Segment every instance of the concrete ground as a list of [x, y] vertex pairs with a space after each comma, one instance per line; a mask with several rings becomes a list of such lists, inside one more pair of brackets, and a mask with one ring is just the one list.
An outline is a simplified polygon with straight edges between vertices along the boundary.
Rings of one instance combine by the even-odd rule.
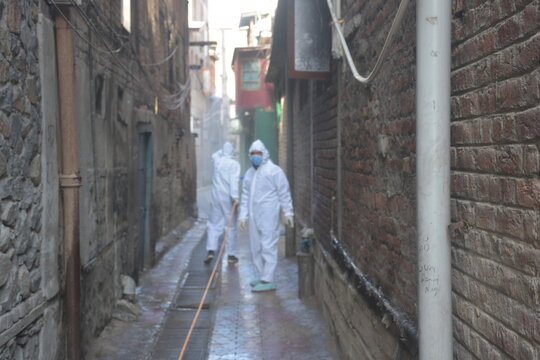
[[276, 273], [277, 291], [262, 293], [252, 293], [249, 283], [254, 277], [254, 270], [249, 249], [247, 231], [239, 232], [238, 245], [240, 262], [235, 266], [230, 266], [225, 261], [222, 265], [221, 290], [216, 302], [216, 311], [214, 327], [209, 348], [208, 360], [281, 360], [292, 359], [296, 360], [337, 359], [335, 347], [327, 328], [320, 315], [314, 298], [298, 299], [298, 286], [296, 258], [284, 258], [284, 237], [280, 239], [280, 255]]
[[155, 267], [145, 272], [141, 277], [137, 289], [136, 304], [140, 310], [140, 314], [134, 322], [112, 319], [99, 336], [88, 349], [84, 349], [84, 360], [137, 360], [150, 359], [155, 348], [156, 343], [169, 316], [171, 308], [175, 303], [175, 299], [188, 273], [188, 266], [195, 250], [204, 238], [206, 231], [205, 219], [210, 207], [210, 187], [198, 189], [199, 209], [200, 221], [196, 222], [188, 231], [183, 224], [159, 241], [156, 247], [156, 255], [159, 260]]
[[[140, 310], [140, 313], [136, 320], [132, 322], [113, 319], [102, 332], [99, 337], [85, 353], [84, 360], [137, 360], [148, 359], [175, 297], [178, 292], [182, 280], [186, 274], [186, 268], [194, 249], [200, 242], [206, 230], [205, 222], [198, 222], [185, 234], [177, 234], [177, 244], [163, 256], [158, 264], [153, 268], [144, 273], [137, 288], [136, 303]], [[183, 236], [180, 242], [179, 236]]]
[[[253, 279], [254, 271], [249, 250], [247, 232], [239, 232], [237, 255], [241, 261], [236, 265], [229, 265], [225, 260], [219, 267], [218, 277], [214, 283], [199, 323], [198, 323], [184, 359], [235, 360], [337, 359], [335, 346], [320, 315], [314, 298], [298, 299], [296, 258], [283, 258], [284, 238], [280, 239], [280, 256], [276, 273], [277, 291], [256, 294], [251, 292], [249, 282]], [[199, 221], [184, 235], [182, 240], [165, 254], [157, 266], [145, 273], [137, 290], [137, 302], [142, 311], [140, 316], [133, 322], [112, 321], [102, 333], [99, 339], [86, 354], [85, 359], [108, 360], [169, 360], [176, 360], [183, 343], [197, 304], [213, 264], [209, 266], [201, 263], [205, 254], [204, 245], [205, 221]], [[199, 218], [206, 218], [209, 210], [209, 188], [199, 190]]]

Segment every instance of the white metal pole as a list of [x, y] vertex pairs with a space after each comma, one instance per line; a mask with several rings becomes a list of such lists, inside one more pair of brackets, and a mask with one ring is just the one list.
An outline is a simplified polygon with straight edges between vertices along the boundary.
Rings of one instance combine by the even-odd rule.
[[450, 241], [448, 233], [448, 226], [450, 222], [450, 83], [451, 33], [451, 0], [417, 0], [416, 68], [417, 78], [416, 100], [417, 122], [417, 220], [418, 246], [418, 297], [419, 351], [421, 360], [452, 360], [451, 268]]

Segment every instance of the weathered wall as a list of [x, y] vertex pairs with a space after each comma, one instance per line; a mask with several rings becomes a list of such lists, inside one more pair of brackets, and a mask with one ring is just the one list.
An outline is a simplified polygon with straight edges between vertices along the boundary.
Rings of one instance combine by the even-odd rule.
[[[54, 89], [55, 70], [47, 67], [54, 63], [54, 37], [52, 24], [39, 16], [39, 1], [9, 1], [0, 3], [0, 237], [0, 359], [54, 359], [61, 355], [59, 344], [61, 314], [59, 310], [58, 253], [58, 194], [56, 144], [56, 93], [52, 91], [42, 96], [42, 92]], [[43, 58], [52, 58], [50, 62], [42, 62]]]
[[[80, 7], [60, 8], [75, 28], [74, 38], [77, 139], [82, 185], [80, 189], [81, 307], [83, 347], [87, 346], [108, 322], [113, 308], [121, 295], [120, 274], [136, 277], [143, 268], [141, 257], [140, 135], [143, 131], [152, 134], [150, 171], [149, 246], [146, 265], [154, 263], [154, 243], [192, 214], [195, 200], [195, 178], [194, 145], [189, 122], [189, 96], [184, 96], [184, 102], [172, 103], [182, 95], [180, 84], [186, 84], [187, 28], [187, 3], [172, 1], [132, 1], [132, 25], [130, 34], [121, 27], [120, 2], [86, 2]], [[64, 359], [62, 286], [63, 254], [58, 161], [61, 148], [57, 135], [58, 109], [54, 22], [58, 10], [44, 1], [7, 0], [0, 4], [0, 359]], [[177, 48], [171, 60], [155, 66], [145, 65], [159, 62]], [[174, 92], [175, 100], [167, 97]]]
[[[299, 81], [294, 84], [295, 90], [292, 97], [293, 105], [293, 145], [292, 149], [294, 162], [293, 173], [294, 183], [290, 184], [293, 198], [296, 227], [296, 232], [299, 233], [304, 226], [311, 227], [311, 221], [312, 217], [311, 210], [312, 179], [311, 172], [312, 135], [311, 126], [311, 105], [309, 95], [311, 90], [309, 81]], [[297, 235], [297, 243], [300, 241]]]
[[[457, 1], [453, 4], [452, 64], [452, 221], [458, 230], [452, 232], [454, 350], [456, 359], [530, 359], [539, 357], [539, 301], [540, 163], [539, 157], [540, 123], [539, 1]], [[337, 64], [329, 81], [295, 81], [294, 102], [294, 196], [297, 224], [313, 226], [316, 231], [316, 292], [331, 327], [338, 336], [342, 358], [415, 358], [417, 349], [413, 338], [401, 343], [398, 328], [391, 318], [354, 278], [331, 243], [330, 229], [334, 229], [338, 242], [350, 255], [350, 259], [374, 286], [381, 291], [395, 310], [414, 322], [417, 310], [415, 175], [415, 10], [413, 2], [407, 10], [406, 16], [379, 74], [369, 86], [357, 83], [344, 63]], [[341, 9], [346, 9], [344, 30], [354, 58], [364, 74], [372, 67], [387, 33], [398, 2], [343, 0]], [[336, 221], [332, 220], [332, 195], [336, 193]]]
[[[414, 343], [404, 345], [399, 342], [399, 330], [363, 289], [356, 289], [356, 280], [347, 276], [342, 263], [331, 245], [330, 229], [334, 230], [338, 240], [364, 275], [391, 300], [392, 306], [414, 319], [416, 295], [414, 153], [414, 76], [415, 64], [414, 41], [414, 22], [406, 21], [379, 76], [369, 87], [360, 84], [351, 75], [345, 64], [335, 65], [328, 81], [314, 81], [312, 85], [297, 90], [298, 104], [311, 103], [313, 150], [313, 166], [305, 171], [312, 171], [312, 194], [306, 193], [306, 185], [297, 185], [296, 170], [301, 164], [295, 165], [295, 206], [312, 210], [310, 226], [314, 226], [317, 240], [316, 261], [317, 295], [333, 331], [340, 337], [348, 329], [352, 329], [339, 343], [342, 357], [352, 359], [359, 356], [376, 359], [391, 358], [398, 355], [404, 358], [413, 358], [415, 354]], [[344, 2], [342, 6], [351, 10], [346, 13], [347, 23], [345, 30], [352, 47], [352, 52], [364, 69], [370, 69], [390, 24], [383, 20], [395, 12], [397, 3]], [[295, 141], [306, 131], [295, 127]], [[408, 9], [407, 18], [414, 19], [414, 5]], [[302, 91], [311, 91], [306, 100], [302, 100]], [[301, 121], [306, 127], [310, 120], [300, 120], [297, 115], [293, 121]], [[338, 123], [342, 137], [338, 140]]]
[[286, 106], [287, 106], [285, 98], [278, 99], [281, 103], [281, 114], [278, 125], [277, 134], [277, 143], [278, 155], [276, 163], [281, 167], [286, 174], [288, 170], [287, 167], [287, 127], [288, 127], [286, 114]]
[[338, 232], [337, 223], [337, 174], [338, 164], [336, 160], [337, 156], [337, 117], [338, 113], [337, 76], [327, 81], [314, 81], [312, 85], [312, 94], [314, 98], [312, 105], [312, 160], [312, 197], [311, 201], [312, 213], [312, 225], [316, 234], [320, 234], [320, 240], [324, 242], [328, 240], [327, 234], [332, 230]]
[[452, 70], [452, 221], [464, 223], [464, 227], [453, 237], [453, 290], [455, 353], [457, 358], [502, 359], [533, 359], [540, 357], [540, 320], [539, 316], [540, 292], [540, 153], [540, 18], [539, 1], [454, 1]]
[[[180, 85], [187, 82], [186, 60], [187, 54], [187, 4], [171, 1], [132, 1], [132, 18], [131, 33], [122, 28], [120, 2], [101, 2], [71, 9], [71, 17], [87, 41], [75, 33], [76, 58], [77, 116], [80, 166], [82, 181], [80, 210], [81, 214], [82, 316], [83, 349], [97, 336], [109, 321], [114, 307], [121, 294], [120, 275], [130, 275], [137, 279], [138, 273], [155, 262], [155, 242], [192, 214], [195, 198], [194, 145], [190, 128], [188, 87], [182, 103], [173, 103], [167, 94], [176, 93], [175, 101], [184, 95]], [[141, 191], [144, 163], [142, 134], [150, 138], [149, 184], [148, 219], [146, 224], [141, 208], [146, 201]], [[169, 61], [161, 61], [174, 52]], [[122, 49], [112, 53], [109, 49]]]

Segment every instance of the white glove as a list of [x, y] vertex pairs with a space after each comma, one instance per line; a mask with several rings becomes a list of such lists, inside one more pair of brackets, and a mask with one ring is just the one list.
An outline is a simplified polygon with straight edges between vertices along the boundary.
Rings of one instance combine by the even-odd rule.
[[294, 217], [292, 216], [286, 216], [285, 219], [285, 225], [290, 228], [293, 228], [294, 226]]
[[238, 198], [232, 198], [232, 205], [236, 205], [234, 204], [238, 205], [239, 203], [239, 202]]
[[244, 231], [246, 229], [247, 225], [247, 219], [244, 219], [239, 221], [239, 225], [238, 226], [241, 231]]

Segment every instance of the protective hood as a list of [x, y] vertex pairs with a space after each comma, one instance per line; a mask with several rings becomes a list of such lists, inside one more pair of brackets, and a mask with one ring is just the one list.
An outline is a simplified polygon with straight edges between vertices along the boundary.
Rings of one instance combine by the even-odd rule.
[[223, 146], [222, 152], [223, 156], [230, 158], [234, 158], [235, 154], [235, 152], [234, 148], [231, 143], [227, 142], [225, 142]]
[[268, 161], [269, 157], [269, 153], [262, 141], [258, 140], [255, 140], [250, 147], [248, 155], [253, 151], [261, 151], [263, 154], [263, 159], [262, 164], [264, 164]]

